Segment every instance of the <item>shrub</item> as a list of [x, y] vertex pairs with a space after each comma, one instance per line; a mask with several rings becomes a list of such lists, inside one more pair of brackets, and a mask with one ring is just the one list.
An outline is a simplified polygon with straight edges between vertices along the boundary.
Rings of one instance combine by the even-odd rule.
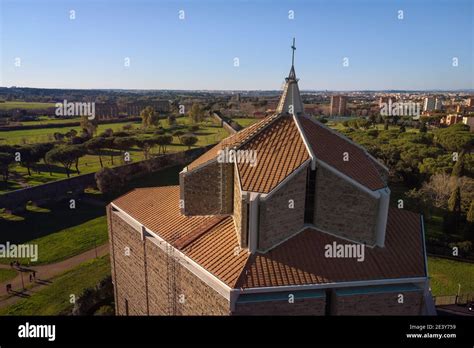
[[96, 172], [95, 176], [96, 184], [98, 188], [103, 194], [108, 196], [120, 193], [124, 186], [125, 181], [121, 176], [117, 174], [115, 170], [108, 168], [103, 168], [97, 172]]

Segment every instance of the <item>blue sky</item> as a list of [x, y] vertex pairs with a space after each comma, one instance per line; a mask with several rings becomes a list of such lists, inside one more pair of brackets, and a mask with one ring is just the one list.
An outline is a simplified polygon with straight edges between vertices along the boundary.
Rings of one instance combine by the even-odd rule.
[[[0, 85], [55, 88], [191, 89], [280, 89], [291, 64], [291, 39], [296, 36], [296, 70], [302, 89], [333, 90], [391, 89], [455, 89], [474, 88], [474, 24], [473, 0], [335, 0], [317, 1], [290, 0], [284, 1], [202, 0], [198, 1], [122, 0], [1, 0], [0, 22], [1, 64]], [[185, 10], [185, 20], [179, 20], [179, 10]], [[458, 58], [459, 67], [452, 67], [453, 56]], [[76, 12], [76, 20], [70, 20], [70, 9]], [[397, 19], [398, 10], [403, 10], [404, 20]], [[349, 67], [343, 67], [343, 57], [349, 58]], [[130, 57], [130, 67], [124, 67], [125, 57]], [[240, 67], [234, 67], [234, 57], [239, 57]], [[15, 67], [15, 58], [21, 58], [21, 67]], [[294, 20], [288, 18], [290, 9], [294, 11]]]

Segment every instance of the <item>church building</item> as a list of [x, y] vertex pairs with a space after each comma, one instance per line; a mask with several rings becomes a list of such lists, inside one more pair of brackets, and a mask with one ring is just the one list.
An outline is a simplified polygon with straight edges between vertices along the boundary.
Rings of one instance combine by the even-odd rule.
[[107, 208], [112, 270], [117, 315], [432, 315], [434, 307], [429, 287], [422, 215], [390, 206], [390, 190], [387, 185], [388, 169], [359, 145], [305, 114], [295, 70], [293, 56], [291, 68], [275, 113], [225, 139], [188, 165], [179, 174], [179, 185], [136, 189], [111, 202]]

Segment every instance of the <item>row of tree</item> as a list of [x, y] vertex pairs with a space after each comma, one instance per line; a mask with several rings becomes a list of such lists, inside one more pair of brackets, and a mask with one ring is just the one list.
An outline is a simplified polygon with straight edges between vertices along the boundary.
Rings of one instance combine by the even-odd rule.
[[[118, 132], [113, 136], [111, 131], [93, 138], [81, 138], [81, 142], [76, 143], [72, 142], [64, 143], [45, 143], [20, 146], [0, 145], [0, 170], [4, 181], [8, 181], [11, 165], [18, 163], [27, 169], [29, 176], [34, 168], [39, 174], [41, 171], [40, 161], [47, 165], [51, 174], [51, 164], [58, 163], [64, 167], [67, 175], [69, 177], [73, 164], [79, 175], [79, 159], [88, 154], [99, 156], [100, 167], [103, 168], [103, 160], [102, 156], [106, 154], [110, 155], [112, 166], [114, 163], [115, 150], [119, 150], [123, 159], [126, 150], [135, 147], [140, 148], [143, 152], [145, 159], [148, 159], [153, 148], [158, 147], [158, 154], [163, 154], [167, 152], [167, 147], [173, 142], [173, 136], [165, 134], [155, 134], [151, 136], [141, 135], [132, 136], [125, 132]], [[179, 133], [178, 137], [181, 143], [189, 148], [197, 143], [198, 138], [191, 134], [183, 134]]]

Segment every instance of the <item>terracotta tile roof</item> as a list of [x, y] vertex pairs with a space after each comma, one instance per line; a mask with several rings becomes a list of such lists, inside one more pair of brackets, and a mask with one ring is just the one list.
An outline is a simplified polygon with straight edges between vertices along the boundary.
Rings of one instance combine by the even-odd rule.
[[181, 214], [179, 208], [179, 186], [136, 189], [112, 202], [140, 223], [169, 242], [229, 286], [246, 288], [257, 287], [318, 284], [334, 282], [413, 277], [425, 277], [423, 246], [420, 215], [397, 209], [389, 209], [385, 248], [365, 248], [365, 261], [359, 262], [354, 259], [329, 259], [324, 257], [325, 245], [335, 242], [345, 244], [349, 242], [310, 228], [265, 254], [257, 253], [250, 257], [246, 249], [240, 251], [232, 216], [202, 216], [186, 217]]
[[[342, 136], [336, 134], [322, 125], [306, 117], [300, 117], [302, 127], [308, 141], [316, 158], [324, 162], [363, 185], [372, 190], [376, 190], [385, 187], [386, 185], [375, 165], [373, 161], [365, 151]], [[344, 161], [343, 156], [344, 152], [349, 153], [349, 161]]]
[[255, 123], [247, 127], [239, 132], [228, 137], [224, 139], [218, 144], [202, 155], [188, 165], [188, 170], [191, 170], [199, 166], [216, 158], [218, 154], [219, 150], [226, 148], [231, 148], [235, 146], [238, 146], [256, 134], [259, 130], [263, 128], [275, 119], [278, 115], [272, 115], [267, 117], [266, 117]]
[[185, 235], [192, 233], [197, 228], [212, 221], [216, 217], [212, 216], [186, 216], [181, 213], [179, 208], [180, 190], [179, 186], [163, 186], [165, 187], [142, 188], [136, 189], [124, 195], [113, 201], [113, 204], [138, 221], [147, 228], [158, 234], [167, 241], [174, 242]]
[[197, 240], [184, 249], [184, 253], [222, 281], [231, 287], [234, 287], [247, 261], [249, 254], [247, 250], [239, 249], [237, 237], [232, 217], [229, 216]]
[[365, 248], [365, 261], [359, 262], [355, 259], [325, 258], [325, 246], [334, 242], [341, 244], [348, 244], [348, 242], [328, 234], [309, 228], [272, 250], [264, 254], [258, 253], [251, 257], [239, 281], [238, 286], [244, 288], [318, 284], [338, 282], [415, 277], [425, 277], [425, 271], [423, 245], [420, 215], [397, 209], [390, 209], [388, 220], [385, 247]]
[[239, 172], [242, 188], [245, 191], [268, 193], [296, 169], [302, 165], [310, 157], [292, 116], [286, 115], [279, 118], [269, 127], [260, 132], [248, 142], [239, 148], [241, 150], [251, 150], [256, 151], [257, 164], [253, 166], [247, 162], [238, 163]]
[[179, 207], [179, 186], [160, 187], [136, 189], [117, 199], [112, 203], [150, 230], [160, 236], [206, 269], [229, 286], [234, 287], [250, 254], [245, 250], [240, 250], [232, 216], [197, 216], [187, 217], [181, 214]]

